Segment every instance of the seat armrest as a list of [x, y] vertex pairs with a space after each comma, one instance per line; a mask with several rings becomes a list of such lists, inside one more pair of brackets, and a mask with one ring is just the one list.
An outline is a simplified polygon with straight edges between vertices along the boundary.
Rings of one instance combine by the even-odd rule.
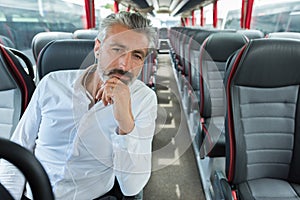
[[215, 171], [212, 182], [212, 199], [217, 200], [235, 200], [235, 199], [232, 194], [232, 189], [227, 179], [223, 173], [224, 172], [219, 171]]

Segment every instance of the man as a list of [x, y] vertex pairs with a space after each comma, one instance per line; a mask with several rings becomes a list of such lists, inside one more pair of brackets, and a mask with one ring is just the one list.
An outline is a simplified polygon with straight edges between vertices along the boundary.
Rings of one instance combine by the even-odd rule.
[[[134, 13], [123, 12], [111, 15], [102, 21], [99, 35], [95, 42], [94, 52], [98, 64], [90, 67], [86, 70], [73, 70], [53, 72], [44, 77], [38, 85], [30, 103], [27, 108], [14, 133], [11, 140], [33, 151], [44, 167], [50, 179], [55, 198], [64, 200], [73, 199], [87, 200], [99, 199], [106, 194], [110, 194], [116, 180], [124, 196], [133, 196], [141, 191], [149, 179], [151, 171], [151, 145], [155, 127], [157, 101], [155, 93], [140, 81], [136, 80], [143, 66], [144, 61], [155, 41], [155, 32], [150, 26], [149, 21], [141, 15]], [[20, 199], [23, 192], [25, 180], [9, 163], [3, 163], [0, 175], [1, 181], [16, 199]], [[30, 188], [26, 187], [25, 197], [32, 199]]]

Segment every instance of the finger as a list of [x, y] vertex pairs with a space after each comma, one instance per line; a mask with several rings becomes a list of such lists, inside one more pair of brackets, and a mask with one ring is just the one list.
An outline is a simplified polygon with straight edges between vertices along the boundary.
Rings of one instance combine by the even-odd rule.
[[101, 87], [97, 92], [95, 98], [98, 102], [99, 101], [103, 98], [102, 97], [104, 91], [104, 87]]

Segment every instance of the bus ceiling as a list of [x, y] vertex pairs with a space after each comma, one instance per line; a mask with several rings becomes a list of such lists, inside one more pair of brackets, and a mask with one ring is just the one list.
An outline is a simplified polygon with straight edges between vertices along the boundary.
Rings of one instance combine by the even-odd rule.
[[[171, 16], [181, 16], [182, 25], [184, 26], [185, 22], [191, 18], [193, 26], [195, 19], [194, 14], [194, 10], [200, 9], [200, 25], [204, 24], [203, 23], [203, 7], [213, 3], [213, 27], [217, 27], [217, 2], [221, 0], [114, 0], [114, 11], [115, 13], [119, 12], [119, 3], [127, 7], [127, 11], [134, 10], [143, 13], [148, 13], [155, 17], [156, 14], [165, 13]], [[240, 21], [241, 28], [248, 29], [250, 28], [251, 17], [254, 0], [242, 0], [241, 11], [241, 23]], [[85, 0], [85, 7], [87, 24], [87, 28], [95, 28], [95, 7], [94, 5], [95, 1], [101, 1], [99, 0]]]

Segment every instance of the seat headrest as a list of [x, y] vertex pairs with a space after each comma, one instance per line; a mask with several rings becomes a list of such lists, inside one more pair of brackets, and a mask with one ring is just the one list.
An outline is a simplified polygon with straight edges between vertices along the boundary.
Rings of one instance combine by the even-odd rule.
[[81, 30], [76, 30], [73, 34], [74, 39], [90, 39], [94, 40], [97, 36], [99, 31], [98, 30], [90, 29], [79, 29]]
[[244, 29], [242, 30], [237, 30], [237, 32], [243, 34], [249, 39], [257, 39], [262, 38], [264, 37], [264, 33], [262, 31], [253, 29]]
[[44, 76], [50, 72], [59, 70], [74, 69], [80, 69], [85, 68], [91, 65], [95, 62], [94, 51], [93, 53], [94, 41], [92, 40], [87, 40], [83, 39], [79, 40], [70, 39], [66, 40], [59, 40], [53, 41], [47, 44], [41, 52], [38, 58], [37, 66], [38, 76], [39, 80]]
[[[240, 57], [240, 61], [232, 61], [228, 69], [231, 73], [235, 73], [234, 77], [235, 84], [239, 85], [257, 87], [279, 87], [289, 85], [295, 85], [300, 84], [300, 75], [299, 71], [300, 69], [299, 65], [300, 61], [300, 41], [296, 40], [282, 39], [270, 39], [264, 38], [262, 39], [252, 40], [238, 57]], [[236, 64], [231, 64], [234, 62]]]
[[272, 32], [274, 33], [269, 33], [267, 36], [267, 38], [285, 38], [296, 39], [300, 39], [300, 33], [296, 32]]
[[2, 35], [0, 35], [0, 44], [2, 44], [7, 47], [15, 48], [15, 46], [13, 42], [7, 37]]
[[238, 49], [242, 47], [248, 40], [244, 35], [239, 33], [233, 32], [221, 32], [217, 33], [214, 33], [207, 37], [203, 44], [203, 47], [210, 57], [209, 59], [212, 59], [213, 61], [222, 62], [226, 62], [229, 56]]
[[190, 49], [193, 50], [199, 50], [200, 48], [200, 47], [204, 41], [210, 34], [215, 33], [211, 31], [206, 31], [200, 30], [202, 31], [198, 31], [193, 37], [192, 39], [191, 37]]
[[45, 45], [53, 40], [64, 39], [69, 39], [73, 38], [73, 33], [69, 32], [41, 32], [37, 34], [36, 34], [32, 40], [32, 45], [31, 43], [34, 59], [37, 61], [38, 56], [40, 52]]

